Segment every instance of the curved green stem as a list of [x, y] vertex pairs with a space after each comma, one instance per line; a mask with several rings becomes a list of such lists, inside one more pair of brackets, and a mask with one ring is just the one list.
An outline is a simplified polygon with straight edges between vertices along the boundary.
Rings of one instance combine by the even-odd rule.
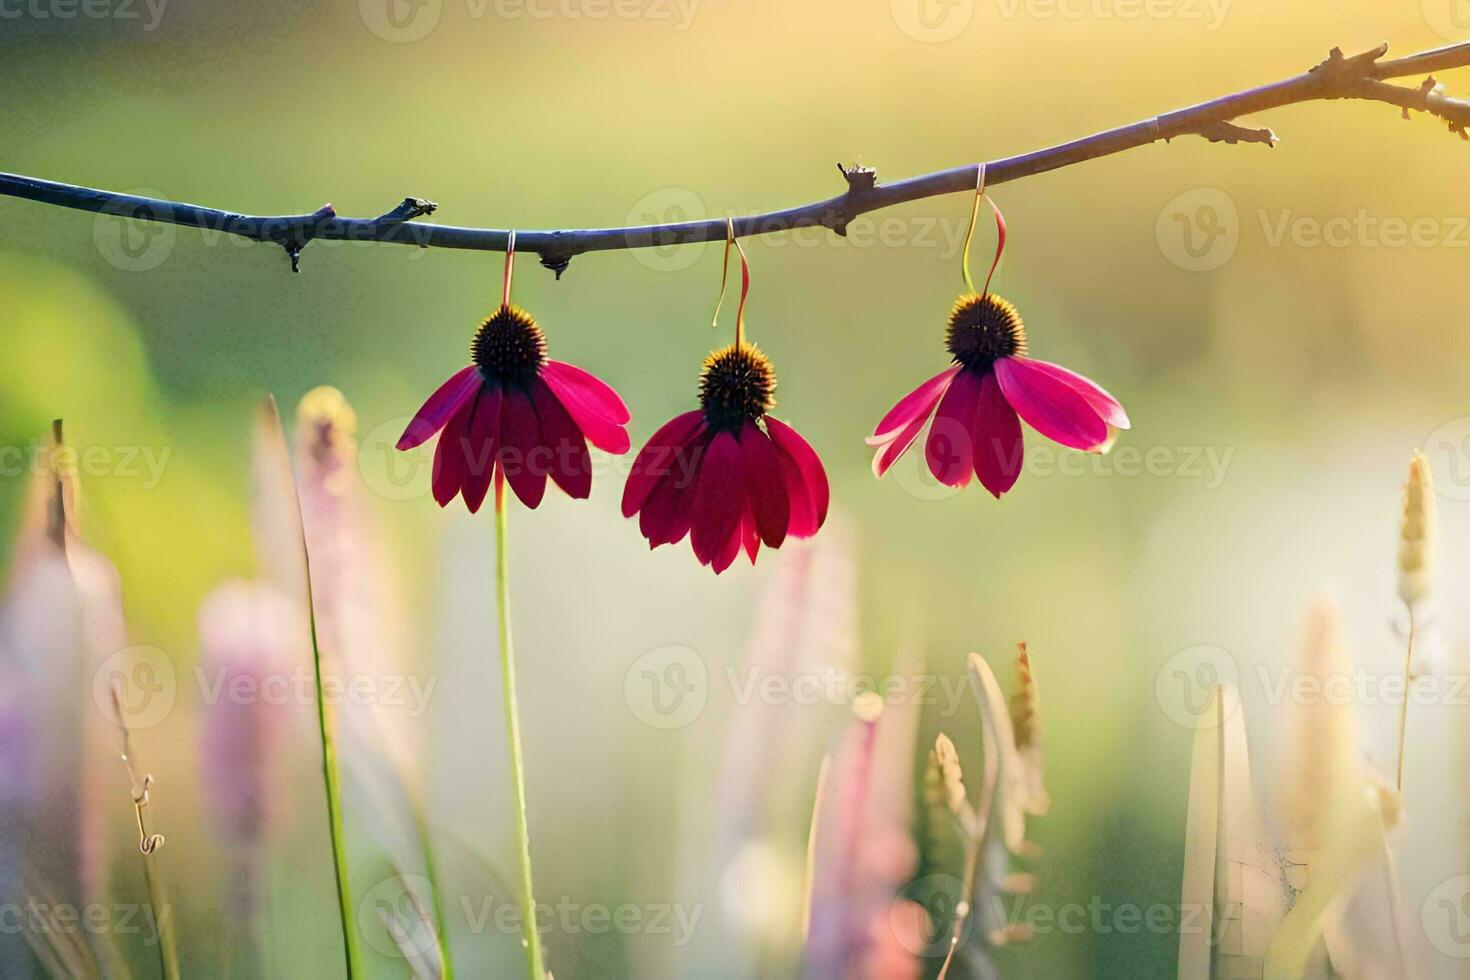
[[[306, 593], [312, 648], [318, 722], [322, 747], [323, 773], [331, 843], [348, 980], [361, 975], [360, 960], [349, 882], [341, 808], [339, 771], [333, 734], [333, 719], [323, 695], [322, 658], [318, 635], [308, 556], [306, 560]], [[303, 556], [307, 554], [303, 533]]]
[[497, 472], [495, 489], [496, 521], [496, 590], [498, 629], [505, 722], [513, 787], [519, 873], [519, 899], [521, 910], [523, 940], [531, 980], [544, 980], [545, 974], [542, 951], [536, 922], [523, 758], [515, 685], [515, 668], [510, 625], [508, 570], [508, 525], [504, 478]]

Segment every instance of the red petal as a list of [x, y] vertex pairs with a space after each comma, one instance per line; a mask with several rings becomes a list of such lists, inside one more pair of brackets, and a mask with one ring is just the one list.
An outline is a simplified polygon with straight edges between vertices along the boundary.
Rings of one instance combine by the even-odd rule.
[[529, 385], [531, 398], [539, 417], [544, 444], [551, 451], [550, 476], [565, 493], [574, 499], [586, 499], [590, 494], [592, 475], [591, 458], [583, 435], [571, 416], [549, 387], [539, 377]]
[[[798, 537], [808, 537], [815, 533], [825, 521], [829, 504], [830, 492], [827, 478], [819, 457], [806, 441], [792, 428], [769, 414], [765, 419], [767, 431], [777, 448], [781, 450], [799, 478], [795, 482], [788, 471], [787, 484], [792, 513], [789, 534]], [[798, 493], [792, 488], [794, 482], [803, 490], [802, 503], [798, 505]]]
[[927, 416], [921, 415], [913, 420], [906, 428], [891, 436], [889, 441], [876, 444], [876, 452], [873, 461], [873, 470], [875, 477], [881, 478], [898, 458], [909, 448], [928, 420]]
[[1078, 391], [1109, 426], [1120, 429], [1130, 429], [1130, 421], [1122, 405], [1109, 393], [1094, 382], [1070, 370], [1049, 362], [1026, 358], [1027, 364], [1045, 373], [1060, 379]]
[[[747, 500], [746, 512], [742, 518], [741, 527], [741, 537], [742, 545], [752, 564], [755, 564], [760, 548], [761, 539], [751, 507], [749, 500]], [[784, 484], [782, 491], [784, 496]]]
[[542, 366], [541, 377], [549, 381], [553, 379], [563, 387], [574, 390], [582, 396], [588, 407], [610, 421], [619, 425], [626, 425], [630, 420], [630, 414], [624, 402], [614, 389], [592, 374], [572, 364], [549, 360]]
[[638, 512], [660, 481], [666, 478], [691, 481], [698, 459], [691, 459], [689, 447], [704, 430], [704, 412], [697, 410], [676, 416], [653, 434], [634, 460], [625, 487], [622, 504], [623, 516], [629, 517]]
[[790, 521], [790, 504], [785, 485], [780, 454], [767, 435], [752, 421], [746, 420], [739, 438], [744, 461], [745, 483], [752, 532], [758, 531], [760, 537], [769, 547], [776, 548], [784, 541]]
[[744, 535], [744, 522], [738, 520], [722, 546], [711, 559], [710, 564], [715, 574], [720, 574], [729, 567], [740, 553]]
[[456, 373], [443, 383], [424, 403], [406, 428], [395, 446], [399, 450], [407, 450], [417, 447], [445, 427], [454, 414], [479, 387], [482, 382], [477, 366], [471, 365]]
[[720, 432], [712, 440], [702, 462], [693, 501], [693, 519], [691, 529], [691, 542], [697, 558], [705, 565], [714, 560], [737, 528], [742, 509], [744, 492], [740, 447], [734, 436], [727, 432]]
[[466, 472], [463, 491], [464, 500], [471, 513], [476, 513], [486, 497], [494, 472], [496, 446], [499, 430], [502, 393], [499, 385], [485, 385], [472, 410], [472, 419], [466, 444]]
[[624, 427], [630, 416], [624, 403], [612, 388], [586, 371], [564, 362], [548, 361], [542, 368], [540, 376], [551, 388], [593, 445], [607, 452], [620, 455], [630, 448], [630, 440]]
[[931, 472], [942, 484], [953, 487], [962, 487], [967, 485], [974, 471], [972, 425], [980, 392], [980, 377], [976, 372], [967, 370], [956, 377], [936, 411], [926, 444], [926, 458]]
[[467, 433], [472, 403], [466, 400], [460, 407], [445, 426], [435, 450], [431, 484], [434, 498], [441, 507], [446, 506], [460, 491], [466, 470], [468, 437]]
[[1088, 451], [1098, 450], [1108, 438], [1108, 427], [1089, 402], [1072, 386], [1041, 369], [1036, 369], [1026, 358], [1006, 357], [995, 362], [995, 374], [1005, 398], [1025, 422], [1044, 436], [1071, 448]]
[[885, 436], [910, 426], [915, 419], [926, 419], [948, 387], [956, 374], [962, 369], [962, 365], [955, 365], [925, 382], [900, 400], [883, 418], [868, 441], [870, 445], [878, 445], [888, 442]]
[[976, 472], [982, 485], [997, 498], [1013, 487], [1021, 471], [1024, 458], [1024, 447], [1019, 418], [1005, 398], [994, 375], [988, 373], [982, 378], [973, 431], [974, 438], [973, 455]]
[[547, 472], [545, 454], [538, 417], [528, 395], [518, 388], [506, 388], [502, 397], [500, 436], [497, 456], [500, 467], [516, 495], [526, 507], [533, 509], [538, 506], [544, 495]]

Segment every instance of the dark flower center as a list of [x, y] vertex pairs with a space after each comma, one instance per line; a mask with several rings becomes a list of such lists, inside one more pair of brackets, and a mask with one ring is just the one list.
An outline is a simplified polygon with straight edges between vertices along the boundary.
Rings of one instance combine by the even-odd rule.
[[546, 345], [544, 333], [529, 313], [513, 305], [503, 305], [481, 324], [472, 342], [471, 349], [472, 358], [486, 381], [524, 385], [538, 375], [546, 360]]
[[747, 343], [738, 348], [733, 345], [711, 353], [705, 361], [700, 380], [700, 401], [708, 422], [714, 429], [737, 430], [747, 420], [758, 420], [774, 406], [775, 374], [769, 360], [754, 346]]
[[993, 292], [981, 296], [971, 294], [962, 296], [956, 301], [948, 322], [946, 344], [956, 361], [972, 369], [984, 370], [1000, 358], [1026, 354], [1027, 346], [1023, 321], [1013, 304]]

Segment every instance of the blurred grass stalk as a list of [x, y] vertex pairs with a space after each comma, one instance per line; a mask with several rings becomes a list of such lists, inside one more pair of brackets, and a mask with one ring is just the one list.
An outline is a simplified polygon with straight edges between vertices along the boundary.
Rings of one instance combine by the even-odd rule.
[[[410, 668], [404, 653], [396, 591], [388, 583], [388, 564], [378, 543], [381, 537], [369, 518], [357, 475], [357, 414], [338, 389], [322, 385], [304, 394], [296, 409], [296, 470], [302, 522], [312, 563], [313, 602], [321, 643], [341, 672], [372, 677], [397, 676]], [[365, 796], [360, 805], [375, 816], [369, 825], [399, 878], [407, 884], [410, 861], [421, 860], [431, 895], [434, 957], [399, 942], [400, 948], [415, 966], [445, 980], [455, 977], [432, 829], [418, 780], [414, 778], [415, 740], [403, 715], [374, 698], [362, 704], [348, 699], [338, 717], [344, 747], [345, 795], [355, 788]], [[410, 889], [413, 902], [421, 898]], [[421, 926], [430, 918], [420, 914]], [[409, 844], [418, 854], [406, 853]]]
[[[256, 448], [258, 507], [275, 515], [277, 519], [264, 521], [264, 533], [276, 535], [278, 547], [262, 549], [264, 555], [274, 555], [282, 564], [284, 577], [300, 582], [305, 600], [311, 645], [316, 715], [322, 751], [322, 772], [348, 980], [363, 974], [351, 897], [341, 806], [341, 786], [334, 734], [334, 715], [324, 696], [321, 646], [312, 593], [309, 551], [300, 508], [298, 487], [293, 476], [283, 430], [274, 398], [268, 396], [261, 407], [257, 422]], [[299, 556], [299, 564], [291, 559], [292, 554]]]
[[1434, 487], [1427, 460], [1422, 451], [1416, 450], [1411, 460], [1404, 493], [1404, 500], [1400, 526], [1400, 546], [1398, 556], [1398, 593], [1405, 605], [1408, 621], [1404, 668], [1404, 697], [1400, 713], [1396, 786], [1398, 792], [1402, 793], [1406, 744], [1409, 691], [1413, 677], [1413, 654], [1416, 625], [1416, 614], [1420, 605], [1429, 595], [1431, 581], [1435, 516]]
[[143, 869], [152, 915], [158, 931], [158, 947], [161, 974], [167, 980], [177, 980], [180, 974], [176, 940], [174, 934], [172, 910], [156, 865], [156, 852], [166, 843], [163, 834], [149, 833], [145, 812], [151, 803], [150, 790], [153, 778], [139, 762], [134, 752], [117, 684], [113, 683], [109, 690], [121, 738], [121, 758], [126, 767], [130, 783], [130, 794], [135, 811]]

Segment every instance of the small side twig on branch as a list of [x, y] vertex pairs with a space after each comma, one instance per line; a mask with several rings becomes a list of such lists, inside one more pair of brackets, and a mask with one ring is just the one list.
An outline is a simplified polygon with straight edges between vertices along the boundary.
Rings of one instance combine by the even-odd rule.
[[[1298, 103], [1345, 99], [1384, 103], [1437, 116], [1464, 139], [1470, 126], [1470, 101], [1449, 96], [1432, 76], [1415, 88], [1385, 81], [1470, 66], [1470, 42], [1463, 42], [1386, 61], [1387, 44], [1349, 57], [1334, 47], [1328, 58], [1302, 74], [1065, 143], [985, 163], [986, 184], [992, 186], [1185, 135], [1198, 135], [1212, 142], [1275, 145], [1276, 135], [1269, 129], [1251, 129], [1234, 122], [1243, 116]], [[329, 204], [309, 215], [262, 217], [88, 188], [14, 174], [0, 173], [0, 194], [62, 207], [222, 232], [283, 246], [296, 270], [302, 249], [313, 240], [361, 241], [504, 252], [510, 230], [439, 225], [413, 221], [436, 210], [435, 203], [413, 197], [375, 219], [342, 218]], [[825, 227], [842, 236], [856, 216], [920, 199], [974, 190], [980, 164], [971, 164], [883, 184], [871, 168], [841, 168], [848, 188], [837, 197], [778, 211], [733, 218], [734, 232], [740, 238], [810, 227]], [[542, 264], [560, 276], [574, 256], [587, 252], [720, 242], [727, 238], [726, 218], [716, 218], [648, 226], [516, 232], [517, 250], [538, 254]]]

